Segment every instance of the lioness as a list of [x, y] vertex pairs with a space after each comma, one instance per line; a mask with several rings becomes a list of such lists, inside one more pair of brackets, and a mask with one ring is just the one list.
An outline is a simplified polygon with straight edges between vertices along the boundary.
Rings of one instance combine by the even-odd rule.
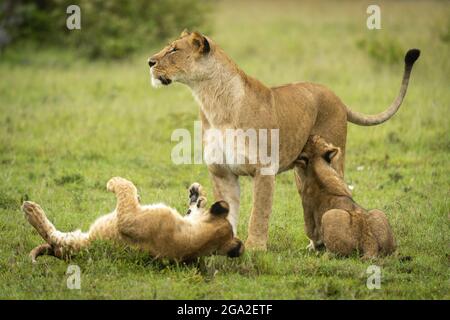
[[[376, 115], [365, 115], [351, 110], [331, 91], [323, 85], [306, 82], [291, 84], [270, 88], [244, 73], [213, 40], [199, 33], [184, 31], [179, 38], [148, 59], [153, 86], [168, 85], [174, 81], [186, 84], [192, 91], [200, 106], [200, 115], [203, 130], [214, 128], [223, 132], [227, 129], [279, 129], [279, 154], [278, 173], [294, 168], [297, 172], [295, 163], [309, 136], [313, 134], [320, 135], [341, 149], [342, 154], [337, 164], [337, 171], [343, 175], [347, 125], [347, 121], [364, 126], [376, 125], [384, 122], [393, 116], [400, 106], [406, 93], [411, 70], [420, 53], [417, 49], [410, 49], [405, 56], [405, 66], [402, 83], [398, 97], [387, 110]], [[253, 177], [253, 205], [245, 248], [265, 250], [268, 236], [269, 217], [271, 213], [274, 188], [275, 176], [262, 174], [263, 162], [259, 161], [255, 164], [230, 164], [212, 163], [207, 166], [212, 178], [215, 197], [227, 201], [230, 206], [229, 219], [236, 235], [240, 198], [239, 176], [246, 175]], [[297, 190], [301, 191], [301, 181], [296, 172]], [[203, 134], [203, 144], [209, 143]]]
[[91, 242], [98, 239], [114, 241], [118, 243], [123, 243], [141, 249], [156, 258], [166, 258], [178, 261], [188, 261], [198, 257], [215, 253], [236, 257], [241, 255], [244, 248], [242, 242], [233, 236], [232, 228], [226, 217], [229, 211], [229, 205], [224, 201], [215, 202], [210, 208], [206, 209], [206, 198], [200, 185], [195, 182], [189, 189], [189, 209], [187, 215], [182, 216], [174, 209], [163, 204], [143, 205], [139, 204], [137, 189], [130, 181], [116, 176], [107, 182], [107, 190], [115, 193], [117, 200], [117, 205], [114, 211], [97, 219], [91, 226], [88, 232], [84, 233], [79, 230], [65, 233], [58, 231], [55, 227], [47, 218], [44, 212], [38, 204], [28, 201], [23, 203], [22, 208], [26, 218], [44, 239], [46, 243], [37, 247], [31, 251], [30, 255], [34, 263], [39, 255], [46, 254], [55, 256], [59, 258], [65, 258], [88, 246]]
[[337, 171], [341, 154], [340, 149], [328, 143], [321, 137], [313, 135], [308, 140], [303, 151], [296, 162], [299, 168], [298, 172], [302, 181], [301, 195], [304, 211], [305, 231], [310, 240], [309, 249], [314, 250], [323, 243], [330, 252], [346, 256], [357, 250], [364, 255], [363, 258], [372, 258], [392, 253], [395, 249], [395, 242], [393, 234], [385, 214], [381, 211], [376, 209], [367, 211], [353, 201], [351, 193], [341, 176]]

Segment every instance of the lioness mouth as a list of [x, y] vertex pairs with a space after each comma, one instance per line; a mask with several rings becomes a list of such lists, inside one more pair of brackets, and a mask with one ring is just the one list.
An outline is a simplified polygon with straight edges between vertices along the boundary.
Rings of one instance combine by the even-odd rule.
[[172, 81], [172, 80], [163, 76], [159, 76], [158, 78], [164, 86], [165, 85], [169, 85]]

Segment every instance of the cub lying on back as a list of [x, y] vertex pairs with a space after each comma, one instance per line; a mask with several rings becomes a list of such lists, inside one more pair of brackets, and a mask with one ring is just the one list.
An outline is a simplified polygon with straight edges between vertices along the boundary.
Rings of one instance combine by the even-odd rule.
[[87, 247], [95, 239], [109, 240], [126, 244], [140, 249], [157, 258], [166, 258], [178, 261], [188, 261], [200, 256], [209, 255], [215, 253], [232, 257], [240, 256], [243, 251], [243, 245], [241, 241], [234, 237], [231, 225], [226, 218], [229, 210], [228, 204], [224, 201], [215, 202], [210, 208], [206, 209], [206, 199], [201, 186], [197, 183], [192, 184], [189, 190], [189, 209], [187, 215], [182, 216], [174, 209], [163, 204], [145, 205], [139, 205], [137, 189], [131, 182], [118, 176], [109, 180], [107, 184], [107, 190], [115, 193], [117, 200], [117, 206], [114, 211], [97, 219], [91, 226], [89, 232], [85, 233], [78, 231], [65, 233], [58, 231], [48, 219], [39, 205], [28, 201], [23, 203], [22, 208], [26, 218], [47, 243], [34, 248], [30, 253], [33, 263], [38, 255], [47, 254], [62, 258], [67, 257], [83, 248]]
[[307, 235], [310, 239], [309, 249], [314, 249], [323, 244], [330, 251], [337, 254], [346, 256], [357, 250], [363, 254], [363, 258], [372, 258], [393, 253], [395, 249], [395, 243], [392, 231], [385, 214], [381, 211], [376, 209], [367, 211], [353, 201], [351, 193], [346, 184], [335, 168], [336, 162], [340, 155], [340, 149], [328, 143], [322, 137], [314, 135], [309, 137], [308, 141], [297, 161], [299, 165], [299, 170], [303, 184], [301, 192], [304, 213], [305, 227]]

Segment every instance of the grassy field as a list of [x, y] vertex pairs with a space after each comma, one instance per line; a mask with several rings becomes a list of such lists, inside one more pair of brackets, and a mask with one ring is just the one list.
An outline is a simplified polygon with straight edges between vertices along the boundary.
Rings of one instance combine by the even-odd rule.
[[[212, 190], [205, 165], [174, 165], [171, 161], [171, 132], [178, 127], [192, 130], [199, 110], [188, 88], [178, 84], [157, 90], [150, 87], [146, 58], [159, 48], [143, 43], [144, 51], [123, 62], [85, 61], [72, 53], [24, 50], [4, 53], [0, 60], [0, 298], [74, 299], [95, 298], [164, 299], [168, 298], [207, 299], [227, 298], [248, 299], [411, 299], [449, 299], [450, 125], [449, 63], [450, 43], [450, 3], [443, 1], [381, 1], [382, 30], [371, 31], [366, 28], [366, 3], [348, 1], [275, 4], [256, 2], [219, 2], [211, 17], [211, 35], [247, 73], [270, 85], [306, 80], [327, 84], [353, 109], [369, 113], [383, 111], [397, 95], [403, 68], [403, 55], [409, 47], [422, 48], [422, 54], [413, 72], [407, 97], [398, 114], [386, 124], [370, 128], [349, 125], [345, 180], [354, 187], [354, 199], [365, 207], [385, 209], [397, 239], [398, 249], [396, 255], [371, 262], [362, 262], [356, 257], [342, 259], [307, 252], [301, 205], [291, 171], [278, 176], [267, 253], [247, 253], [241, 258], [207, 257], [197, 265], [179, 265], [156, 262], [140, 253], [100, 243], [70, 261], [81, 268], [81, 290], [68, 290], [66, 284], [67, 262], [44, 256], [35, 266], [29, 262], [28, 251], [43, 241], [25, 220], [19, 209], [22, 200], [27, 199], [40, 203], [60, 230], [86, 229], [95, 218], [114, 209], [115, 197], [104, 188], [108, 178], [118, 175], [131, 179], [139, 188], [143, 203], [164, 201], [183, 212], [186, 200], [186, 189], [191, 182], [198, 181]], [[243, 177], [239, 236], [245, 240], [251, 204], [251, 183]], [[372, 264], [380, 266], [382, 271], [381, 290], [368, 290], [366, 268]]]

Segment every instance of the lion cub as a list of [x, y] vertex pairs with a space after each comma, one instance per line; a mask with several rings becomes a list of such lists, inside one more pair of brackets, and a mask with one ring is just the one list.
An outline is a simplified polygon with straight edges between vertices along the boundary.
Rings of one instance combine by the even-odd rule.
[[301, 194], [304, 211], [305, 229], [310, 241], [308, 248], [314, 250], [322, 244], [330, 251], [339, 255], [350, 255], [355, 249], [363, 254], [363, 258], [372, 258], [392, 253], [395, 249], [395, 243], [392, 231], [385, 214], [381, 211], [376, 209], [367, 211], [353, 201], [351, 193], [346, 184], [336, 170], [335, 164], [340, 155], [340, 149], [326, 142], [322, 137], [315, 135], [309, 137], [308, 141], [297, 161], [299, 165], [298, 173], [301, 179]]
[[182, 216], [174, 209], [162, 204], [140, 205], [137, 190], [133, 183], [120, 177], [116, 177], [109, 180], [107, 184], [107, 190], [115, 193], [117, 200], [117, 205], [114, 211], [97, 219], [91, 226], [87, 233], [78, 231], [64, 233], [57, 230], [47, 218], [44, 212], [39, 205], [28, 201], [23, 203], [22, 208], [26, 218], [44, 239], [46, 243], [33, 249], [30, 254], [34, 263], [38, 255], [47, 254], [61, 258], [65, 258], [87, 246], [96, 239], [109, 240], [129, 245], [140, 249], [157, 258], [166, 258], [177, 261], [188, 261], [198, 257], [215, 253], [232, 257], [240, 256], [244, 249], [241, 241], [233, 236], [232, 227], [226, 218], [229, 210], [228, 202], [222, 201], [215, 202], [208, 210], [202, 187], [197, 183], [192, 184], [189, 190], [189, 209], [186, 215]]

